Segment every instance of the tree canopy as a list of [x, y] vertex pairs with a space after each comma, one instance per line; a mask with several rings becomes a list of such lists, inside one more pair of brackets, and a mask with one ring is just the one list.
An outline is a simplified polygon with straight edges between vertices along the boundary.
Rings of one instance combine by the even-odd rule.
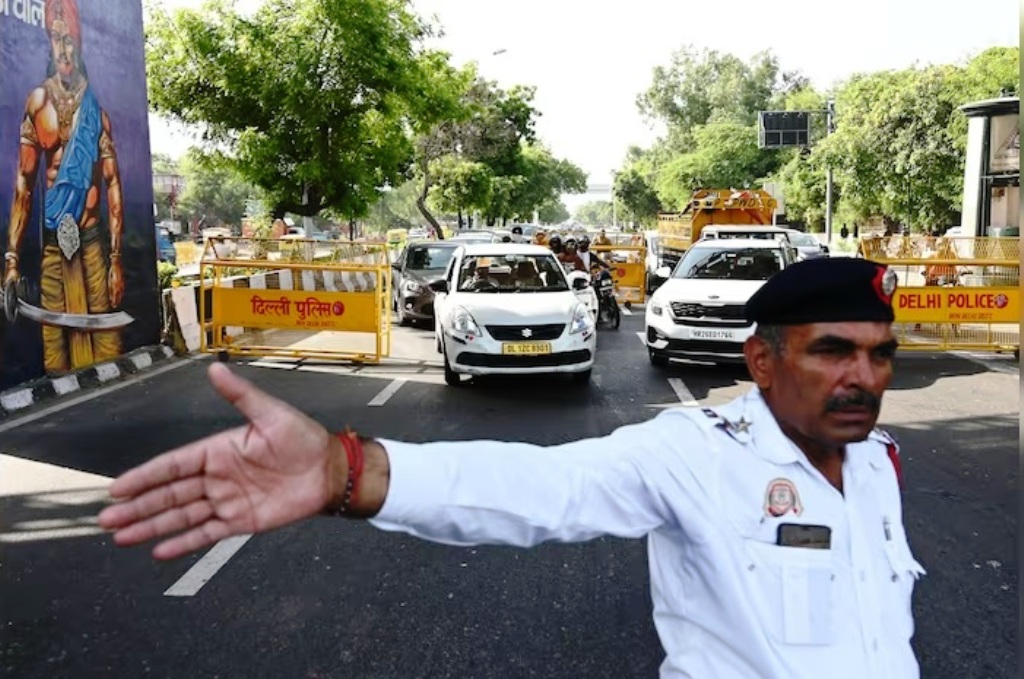
[[153, 110], [186, 124], [202, 128], [206, 143], [223, 151], [225, 161], [231, 163], [245, 178], [265, 190], [274, 214], [314, 215], [327, 208], [353, 216], [363, 215], [377, 198], [380, 187], [400, 184], [413, 159], [412, 133], [451, 116], [458, 102], [453, 73], [445, 54], [424, 49], [422, 42], [432, 29], [409, 10], [405, 0], [267, 0], [251, 18], [238, 13], [229, 0], [210, 0], [199, 10], [153, 10], [146, 36], [148, 78]]
[[[695, 188], [751, 188], [772, 180], [783, 187], [788, 220], [817, 228], [824, 224], [826, 168], [833, 169], [837, 220], [856, 221], [877, 217], [923, 229], [956, 222], [960, 207], [966, 146], [966, 119], [958, 107], [970, 102], [1019, 92], [1019, 50], [1015, 47], [994, 47], [963, 63], [855, 75], [826, 92], [817, 92], [800, 73], [783, 71], [771, 53], [759, 53], [746, 63], [732, 55], [687, 47], [675, 53], [669, 65], [655, 69], [650, 87], [636, 100], [643, 116], [664, 123], [667, 132], [649, 149], [630, 148], [616, 180], [615, 194], [640, 221], [651, 221], [659, 210], [679, 210]], [[758, 110], [802, 110], [813, 111], [810, 149], [759, 150], [756, 121]], [[826, 138], [823, 110], [829, 97], [836, 101], [835, 133]]]

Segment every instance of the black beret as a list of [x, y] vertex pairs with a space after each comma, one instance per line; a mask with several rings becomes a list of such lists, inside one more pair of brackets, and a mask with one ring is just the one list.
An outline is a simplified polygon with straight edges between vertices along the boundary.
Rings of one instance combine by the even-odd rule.
[[860, 321], [893, 323], [892, 299], [897, 283], [895, 272], [887, 267], [864, 259], [840, 257], [827, 257], [801, 261], [772, 276], [751, 298], [745, 306], [746, 319], [761, 325], [794, 325], [815, 323]]

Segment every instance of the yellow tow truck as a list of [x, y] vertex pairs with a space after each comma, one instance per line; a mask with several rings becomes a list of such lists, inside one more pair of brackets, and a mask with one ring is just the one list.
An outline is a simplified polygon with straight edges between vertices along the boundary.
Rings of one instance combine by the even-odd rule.
[[673, 269], [691, 244], [701, 238], [702, 230], [708, 225], [725, 226], [771, 226], [777, 202], [768, 191], [757, 189], [736, 190], [730, 189], [700, 189], [693, 193], [687, 206], [680, 212], [658, 213], [656, 233], [648, 234], [647, 243], [647, 286], [650, 291], [661, 282], [654, 272], [663, 267]]

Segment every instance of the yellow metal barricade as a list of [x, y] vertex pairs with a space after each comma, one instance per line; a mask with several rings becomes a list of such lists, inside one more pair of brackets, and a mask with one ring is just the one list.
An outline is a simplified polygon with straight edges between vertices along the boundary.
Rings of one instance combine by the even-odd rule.
[[1019, 275], [1020, 261], [1020, 238], [986, 238], [910, 236], [862, 237], [858, 247], [859, 256], [889, 266], [896, 272], [899, 284], [893, 300], [896, 321], [894, 327], [903, 350], [922, 350], [1019, 351], [1020, 307]]
[[644, 304], [646, 297], [646, 248], [641, 237], [631, 237], [629, 245], [592, 245], [590, 249], [609, 265], [615, 284], [616, 298], [629, 308], [633, 303]]
[[206, 241], [201, 263], [200, 317], [202, 321], [201, 350], [205, 352], [277, 357], [329, 359], [375, 364], [390, 355], [391, 323], [391, 269], [385, 244], [287, 239], [218, 238]]

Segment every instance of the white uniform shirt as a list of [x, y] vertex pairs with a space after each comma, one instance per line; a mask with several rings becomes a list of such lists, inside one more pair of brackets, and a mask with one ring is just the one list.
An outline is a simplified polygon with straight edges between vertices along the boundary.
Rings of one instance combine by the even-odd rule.
[[[866, 441], [848, 446], [843, 468], [843, 494], [833, 487], [780, 430], [757, 389], [719, 409], [674, 408], [647, 422], [623, 427], [605, 437], [551, 447], [489, 441], [412, 444], [383, 440], [391, 464], [390, 491], [373, 525], [450, 545], [496, 544], [529, 547], [546, 541], [577, 542], [605, 535], [648, 539], [654, 621], [667, 655], [660, 672], [662, 679], [917, 679], [920, 671], [910, 643], [913, 632], [911, 598], [915, 580], [925, 572], [911, 554], [903, 527], [901, 500], [895, 469], [886, 450], [887, 436], [877, 431]], [[831, 550], [775, 545], [780, 523], [821, 525], [831, 528]]]

